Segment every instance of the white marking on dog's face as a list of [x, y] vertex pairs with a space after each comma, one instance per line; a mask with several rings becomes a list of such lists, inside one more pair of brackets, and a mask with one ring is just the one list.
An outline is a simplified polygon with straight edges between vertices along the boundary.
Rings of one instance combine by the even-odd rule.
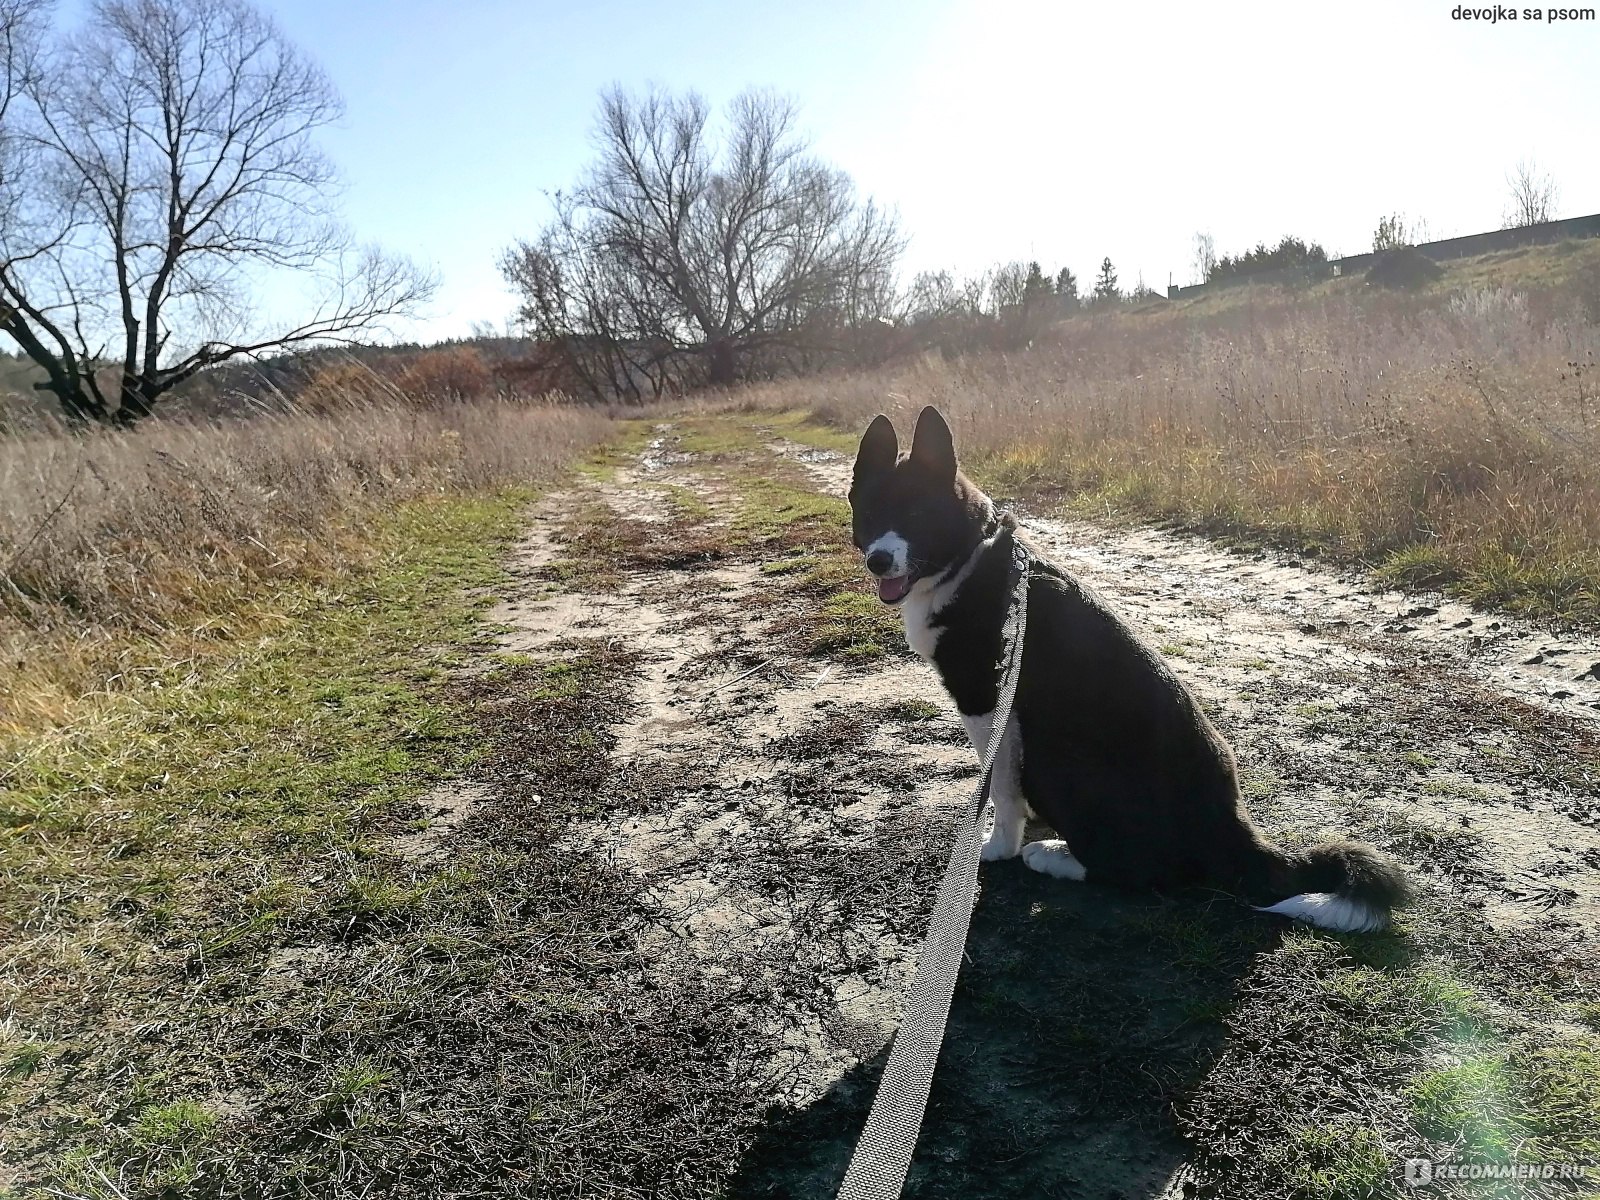
[[909, 543], [897, 532], [889, 531], [877, 538], [865, 548], [864, 553], [869, 562], [876, 553], [888, 553], [891, 557], [892, 563], [888, 569], [873, 572], [881, 577], [891, 578], [905, 575], [909, 569]]

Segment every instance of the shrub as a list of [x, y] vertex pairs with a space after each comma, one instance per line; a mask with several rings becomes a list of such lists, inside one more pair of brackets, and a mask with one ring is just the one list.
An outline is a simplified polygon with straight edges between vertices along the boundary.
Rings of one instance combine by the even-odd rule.
[[1368, 283], [1387, 288], [1404, 289], [1418, 288], [1436, 280], [1443, 274], [1441, 267], [1412, 246], [1402, 246], [1380, 254], [1365, 274], [1365, 279]]
[[476, 349], [465, 346], [448, 346], [424, 350], [412, 357], [397, 374], [394, 382], [404, 394], [423, 400], [434, 402], [454, 402], [482, 398], [493, 394], [497, 389], [495, 376]]

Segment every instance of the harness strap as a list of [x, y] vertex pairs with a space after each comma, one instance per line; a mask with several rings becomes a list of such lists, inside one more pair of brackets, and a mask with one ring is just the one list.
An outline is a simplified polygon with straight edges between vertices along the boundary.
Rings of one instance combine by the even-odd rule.
[[1002, 671], [989, 742], [983, 756], [980, 781], [962, 814], [899, 1025], [872, 1107], [838, 1192], [839, 1200], [899, 1200], [923, 1120], [962, 960], [977, 892], [979, 856], [995, 761], [1011, 715], [1019, 678], [1026, 621], [1030, 555], [1013, 528], [1011, 533], [1013, 578], [1000, 655]]

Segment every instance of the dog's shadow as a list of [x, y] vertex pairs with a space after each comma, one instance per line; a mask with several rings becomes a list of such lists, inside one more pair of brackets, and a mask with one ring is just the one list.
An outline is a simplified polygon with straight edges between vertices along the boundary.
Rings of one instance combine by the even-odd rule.
[[[1278, 944], [1282, 925], [1233, 901], [1134, 895], [1042, 877], [1016, 861], [988, 866], [929, 1106], [905, 1195], [984, 1199], [1031, 1196], [1144, 1198], [1162, 1195], [1186, 1159], [1174, 1112], [1210, 1068], [1223, 1043], [1223, 1022], [1254, 957]], [[764, 1126], [729, 1188], [729, 1196], [819, 1198], [834, 1196], [883, 1069], [886, 1048], [804, 1108], [781, 1110]]]

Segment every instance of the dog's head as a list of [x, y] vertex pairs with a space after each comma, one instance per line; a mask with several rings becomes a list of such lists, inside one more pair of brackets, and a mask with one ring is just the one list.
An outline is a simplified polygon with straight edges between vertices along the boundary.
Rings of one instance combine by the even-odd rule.
[[864, 433], [857, 456], [849, 497], [852, 509], [854, 543], [865, 554], [866, 567], [878, 580], [880, 600], [888, 604], [900, 604], [919, 582], [931, 582], [960, 565], [980, 543], [993, 516], [992, 504], [959, 472], [951, 432], [939, 411], [929, 406], [920, 413], [909, 454], [900, 457], [896, 432], [887, 416], [877, 415]]

